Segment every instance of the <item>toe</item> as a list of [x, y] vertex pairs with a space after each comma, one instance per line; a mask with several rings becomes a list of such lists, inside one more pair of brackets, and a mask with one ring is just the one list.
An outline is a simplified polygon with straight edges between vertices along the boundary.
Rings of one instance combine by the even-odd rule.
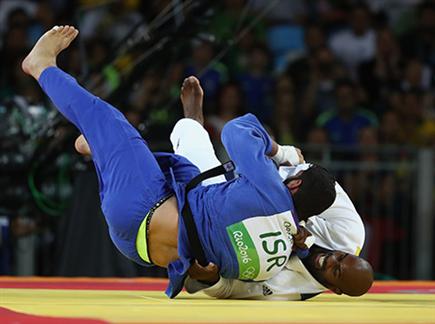
[[69, 37], [73, 36], [75, 31], [73, 27], [71, 26], [69, 26], [67, 31], [65, 35]]

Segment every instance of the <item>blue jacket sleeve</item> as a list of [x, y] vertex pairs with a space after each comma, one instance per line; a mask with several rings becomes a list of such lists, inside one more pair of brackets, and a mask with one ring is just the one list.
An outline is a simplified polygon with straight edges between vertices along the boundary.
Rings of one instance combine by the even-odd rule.
[[251, 181], [260, 185], [265, 182], [280, 177], [271, 159], [267, 155], [272, 151], [272, 140], [264, 128], [255, 116], [251, 114], [246, 114], [227, 123], [224, 127], [222, 133], [222, 141], [230, 157], [234, 162], [237, 168], [237, 172], [242, 175], [248, 177]]

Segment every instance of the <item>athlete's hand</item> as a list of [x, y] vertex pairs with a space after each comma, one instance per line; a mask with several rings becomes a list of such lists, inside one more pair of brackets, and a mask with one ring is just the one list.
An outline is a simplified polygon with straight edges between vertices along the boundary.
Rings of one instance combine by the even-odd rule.
[[300, 149], [296, 147], [295, 148], [299, 158], [299, 164], [303, 163], [305, 162], [304, 157]]
[[295, 166], [299, 164], [304, 163], [304, 158], [300, 149], [293, 146], [285, 145], [279, 145], [277, 146], [277, 150], [276, 154], [271, 158], [279, 165], [286, 165]]
[[187, 271], [189, 276], [193, 279], [212, 285], [219, 281], [220, 277], [219, 275], [219, 271], [218, 267], [214, 264], [210, 263], [205, 267], [201, 266], [195, 259], [195, 261]]
[[300, 226], [298, 230], [297, 234], [293, 235], [294, 244], [293, 245], [293, 250], [296, 250], [297, 248], [306, 249], [309, 247], [305, 244], [306, 238], [312, 235], [305, 227]]

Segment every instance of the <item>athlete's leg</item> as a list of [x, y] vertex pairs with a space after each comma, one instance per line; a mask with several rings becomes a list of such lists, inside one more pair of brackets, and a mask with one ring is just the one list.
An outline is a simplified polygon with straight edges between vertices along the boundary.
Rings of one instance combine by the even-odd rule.
[[[183, 83], [181, 90], [181, 96], [185, 118], [178, 121], [175, 126], [170, 136], [170, 139], [175, 153], [185, 157], [189, 160], [203, 172], [221, 164], [217, 158], [212, 144], [209, 135], [202, 125], [204, 120], [202, 107], [203, 103], [203, 91], [197, 78], [193, 77], [188, 77]], [[225, 181], [225, 176], [219, 176], [204, 181], [203, 184], [206, 185], [223, 182]]]
[[[77, 34], [76, 29], [69, 27], [59, 27], [49, 31], [40, 39], [23, 63], [23, 70], [37, 79], [43, 89], [61, 113], [81, 131], [90, 147], [99, 178], [100, 184], [100, 194], [104, 213], [113, 239], [120, 238], [125, 241], [135, 241], [138, 227], [151, 206], [169, 192], [165, 179], [154, 157], [141, 137], [117, 109], [87, 91], [78, 84], [75, 79], [56, 67], [56, 57], [60, 51], [67, 47]], [[120, 246], [124, 242], [115, 242], [122, 252], [127, 253], [125, 247]]]

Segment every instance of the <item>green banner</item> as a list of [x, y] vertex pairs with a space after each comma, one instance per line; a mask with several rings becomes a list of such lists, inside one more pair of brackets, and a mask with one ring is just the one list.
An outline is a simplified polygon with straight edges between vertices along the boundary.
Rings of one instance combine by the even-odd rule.
[[260, 271], [260, 266], [259, 257], [257, 251], [253, 242], [244, 224], [240, 222], [227, 227], [227, 231], [229, 235], [235, 252], [237, 256], [239, 267], [239, 279], [246, 280], [251, 280], [255, 279], [258, 275]]

